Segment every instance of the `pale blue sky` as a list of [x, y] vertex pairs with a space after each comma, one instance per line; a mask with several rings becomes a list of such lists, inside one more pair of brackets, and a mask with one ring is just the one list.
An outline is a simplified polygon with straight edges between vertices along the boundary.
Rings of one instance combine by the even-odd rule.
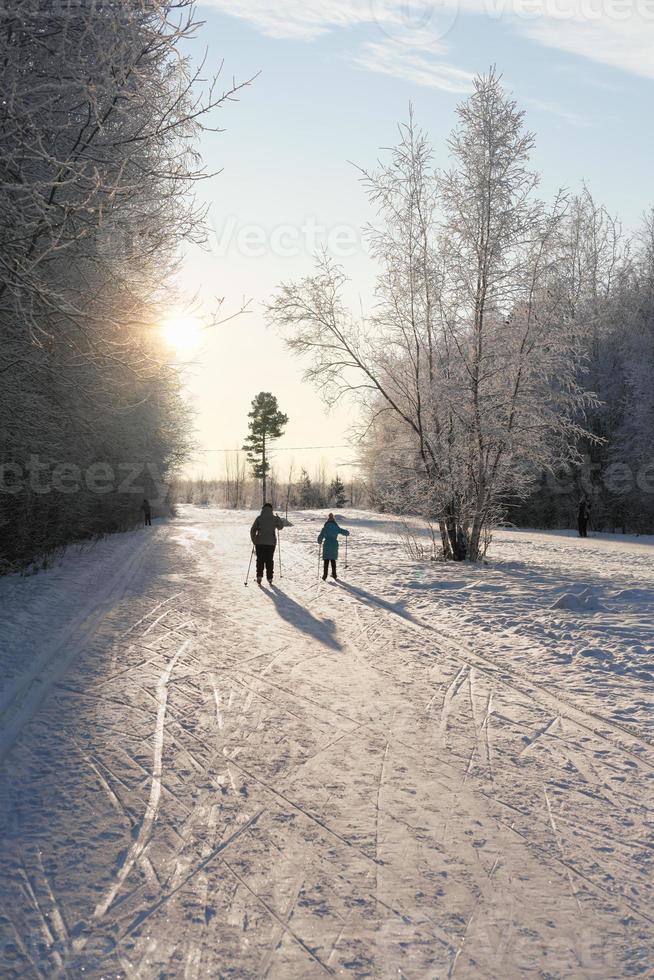
[[[353, 412], [349, 406], [327, 418], [317, 395], [301, 382], [301, 366], [287, 355], [279, 338], [266, 329], [260, 305], [280, 280], [304, 275], [311, 269], [310, 249], [329, 232], [328, 245], [345, 249], [344, 263], [352, 278], [352, 295], [368, 300], [374, 271], [357, 241], [358, 229], [371, 215], [350, 160], [368, 167], [395, 137], [397, 123], [405, 119], [411, 101], [418, 121], [431, 135], [438, 164], [446, 163], [446, 138], [454, 123], [454, 107], [467, 93], [470, 77], [495, 62], [538, 137], [533, 163], [543, 175], [541, 193], [548, 198], [561, 186], [576, 190], [584, 180], [597, 198], [633, 228], [644, 210], [654, 204], [652, 186], [652, 97], [654, 93], [654, 1], [540, 0], [463, 0], [459, 5], [393, 0], [283, 0], [277, 4], [254, 0], [202, 0], [199, 13], [207, 22], [190, 48], [195, 58], [208, 48], [207, 75], [224, 59], [223, 83], [261, 73], [238, 102], [222, 110], [219, 120], [226, 133], [204, 135], [202, 148], [208, 168], [223, 171], [201, 187], [202, 196], [210, 201], [214, 229], [208, 253], [189, 252], [182, 277], [186, 289], [200, 292], [201, 304], [210, 309], [213, 296], [223, 296], [230, 311], [245, 296], [252, 299], [252, 313], [213, 331], [197, 354], [189, 385], [197, 409], [199, 441], [207, 448], [237, 447], [244, 438], [249, 401], [261, 389], [274, 391], [291, 420], [280, 447], [343, 444]], [[312, 467], [323, 457], [330, 467], [352, 456], [346, 449], [332, 452], [279, 453], [282, 468], [293, 458]], [[197, 468], [211, 475], [220, 472], [219, 453], [200, 459]]]

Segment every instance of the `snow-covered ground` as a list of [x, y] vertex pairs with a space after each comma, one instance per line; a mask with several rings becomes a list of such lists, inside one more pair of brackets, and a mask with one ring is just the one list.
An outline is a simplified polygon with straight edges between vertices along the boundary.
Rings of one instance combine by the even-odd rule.
[[252, 514], [186, 508], [177, 520], [69, 552], [58, 568], [30, 579], [0, 579], [0, 711], [2, 875], [0, 969], [1, 977], [315, 977], [325, 974], [405, 978], [620, 977], [653, 974], [654, 932], [652, 812], [654, 808], [654, 540], [511, 531], [497, 534], [488, 564], [476, 568], [412, 563], [402, 550], [395, 521], [358, 511], [342, 515], [350, 531], [348, 568], [339, 584], [319, 581], [316, 538], [323, 515], [300, 512], [283, 535], [283, 576], [273, 589], [244, 588]]

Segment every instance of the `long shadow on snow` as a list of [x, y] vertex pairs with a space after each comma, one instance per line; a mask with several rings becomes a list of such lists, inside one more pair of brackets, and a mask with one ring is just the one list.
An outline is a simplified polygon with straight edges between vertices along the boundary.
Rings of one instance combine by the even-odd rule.
[[275, 585], [268, 589], [262, 589], [265, 595], [271, 598], [280, 617], [304, 633], [315, 638], [326, 646], [334, 650], [341, 650], [342, 646], [335, 637], [335, 623], [328, 619], [319, 619], [312, 615], [308, 610], [285, 593], [279, 590]]
[[415, 618], [403, 608], [404, 603], [400, 602], [393, 604], [359, 587], [350, 584], [339, 579], [339, 583], [343, 589], [349, 592], [365, 604], [373, 608], [381, 608], [401, 618], [423, 627], [426, 625]]

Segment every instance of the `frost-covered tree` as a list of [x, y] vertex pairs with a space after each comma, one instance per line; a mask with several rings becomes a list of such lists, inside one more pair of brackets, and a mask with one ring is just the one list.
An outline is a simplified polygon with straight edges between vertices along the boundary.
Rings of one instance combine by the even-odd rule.
[[580, 381], [596, 392], [596, 402], [587, 410], [584, 425], [593, 438], [583, 437], [578, 441], [582, 463], [557, 473], [554, 480], [543, 479], [539, 491], [518, 510], [518, 518], [533, 524], [558, 527], [572, 522], [580, 494], [592, 497], [592, 523], [595, 529], [648, 531], [654, 528], [654, 401], [652, 381], [654, 374], [654, 271], [651, 215], [646, 215], [641, 229], [633, 238], [624, 233], [619, 222], [585, 190], [571, 202], [563, 242], [566, 258], [563, 269], [576, 331], [585, 346], [586, 356], [579, 368]]
[[635, 487], [649, 497], [647, 511], [651, 521], [654, 516], [654, 209], [646, 214], [633, 248], [633, 258], [626, 286], [621, 288], [619, 306], [623, 313], [621, 333], [624, 371], [624, 396], [621, 403], [622, 412], [611, 447], [611, 462], [628, 462], [634, 475], [641, 475], [640, 484]]
[[197, 28], [192, 0], [130, 0], [124, 3], [14, 1], [0, 9], [0, 56], [3, 74], [3, 95], [0, 110], [0, 438], [3, 464], [11, 475], [0, 496], [0, 555], [8, 568], [73, 539], [127, 526], [137, 517], [141, 496], [154, 496], [188, 449], [188, 420], [178, 374], [160, 340], [156, 322], [177, 298], [172, 290], [179, 244], [203, 236], [203, 209], [194, 205], [193, 185], [205, 175], [194, 147], [205, 115], [232, 95], [201, 94], [199, 71], [193, 73], [181, 47]]
[[311, 358], [307, 374], [330, 403], [352, 392], [364, 403], [370, 434], [377, 435], [376, 482], [398, 506], [439, 522], [444, 556], [477, 560], [483, 549], [483, 531], [497, 520], [509, 496], [526, 494], [534, 474], [575, 453], [584, 398], [577, 376], [579, 345], [567, 314], [565, 294], [559, 289], [557, 240], [564, 209], [559, 199], [549, 211], [534, 197], [538, 179], [528, 166], [534, 138], [524, 129], [524, 117], [493, 72], [476, 80], [473, 95], [458, 109], [459, 123], [451, 138], [452, 170], [435, 172], [429, 143], [410, 118], [386, 164], [363, 177], [379, 218], [370, 231], [373, 256], [378, 263], [377, 305], [369, 318], [354, 318], [343, 300], [346, 273], [325, 255], [318, 257], [316, 274], [297, 283], [282, 285], [269, 308], [270, 319], [283, 331], [292, 352]]
[[528, 475], [573, 455], [579, 427], [576, 416], [586, 401], [576, 373], [581, 348], [567, 315], [566, 294], [559, 286], [557, 239], [565, 211], [559, 198], [549, 210], [534, 196], [540, 178], [528, 165], [535, 138], [524, 128], [524, 113], [505, 92], [494, 70], [485, 78], [476, 80], [474, 94], [458, 109], [459, 123], [450, 140], [453, 168], [439, 179], [445, 219], [440, 237], [445, 271], [443, 294], [444, 324], [449, 348], [454, 349], [459, 395], [455, 426], [459, 431], [458, 442], [465, 455], [467, 501], [464, 516], [468, 552], [473, 559], [479, 555], [482, 529], [495, 519], [509, 491], [525, 492]]

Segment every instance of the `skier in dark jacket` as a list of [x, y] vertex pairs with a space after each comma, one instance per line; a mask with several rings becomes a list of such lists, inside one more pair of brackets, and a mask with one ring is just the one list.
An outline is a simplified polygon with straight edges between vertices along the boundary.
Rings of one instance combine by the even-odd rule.
[[323, 542], [323, 566], [324, 570], [322, 578], [326, 580], [330, 563], [331, 563], [332, 578], [337, 579], [336, 562], [338, 558], [339, 547], [338, 536], [340, 535], [349, 536], [350, 531], [340, 528], [331, 512], [317, 539], [319, 544]]
[[144, 522], [145, 526], [151, 526], [151, 507], [149, 502], [147, 498], [144, 498], [141, 508], [143, 512], [144, 516]]
[[256, 551], [256, 565], [257, 583], [261, 585], [265, 566], [267, 581], [272, 584], [274, 572], [274, 555], [277, 541], [276, 532], [285, 526], [282, 518], [274, 514], [271, 503], [265, 503], [260, 514], [255, 520], [251, 527], [250, 536]]
[[580, 500], [578, 512], [578, 526], [579, 536], [585, 538], [587, 537], [587, 531], [590, 514], [590, 507], [587, 499], [584, 495]]

